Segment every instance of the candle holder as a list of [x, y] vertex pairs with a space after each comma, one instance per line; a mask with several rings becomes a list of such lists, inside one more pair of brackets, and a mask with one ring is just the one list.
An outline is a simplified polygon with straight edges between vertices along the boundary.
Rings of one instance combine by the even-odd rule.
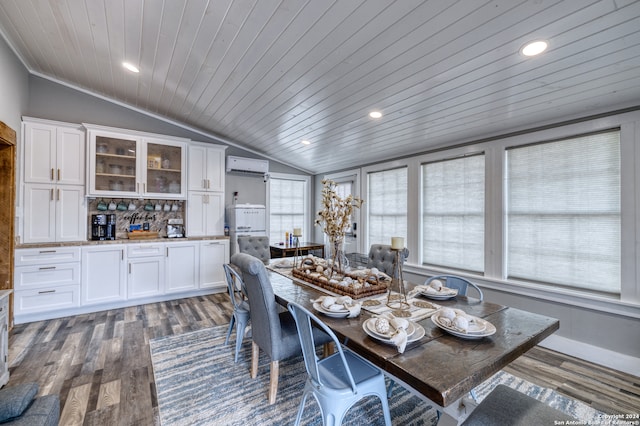
[[[394, 269], [391, 283], [389, 287], [388, 299], [386, 304], [389, 308], [393, 309], [392, 313], [396, 316], [403, 317], [409, 316], [407, 311], [411, 308], [407, 300], [404, 284], [402, 265], [403, 261], [401, 253], [404, 249], [391, 248], [395, 255]], [[395, 285], [397, 283], [397, 294], [393, 294]]]
[[298, 268], [298, 258], [300, 258], [300, 267], [302, 267], [302, 258], [300, 249], [300, 245], [299, 238], [301, 237], [301, 233], [298, 233], [294, 232], [293, 237], [293, 242], [295, 249], [294, 253], [294, 257], [293, 268]]

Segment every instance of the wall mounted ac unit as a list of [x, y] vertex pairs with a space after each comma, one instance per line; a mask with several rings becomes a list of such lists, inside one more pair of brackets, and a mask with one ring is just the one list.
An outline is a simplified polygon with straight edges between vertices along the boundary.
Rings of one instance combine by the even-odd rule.
[[226, 169], [227, 172], [237, 172], [239, 173], [260, 176], [265, 178], [268, 177], [269, 166], [269, 162], [266, 160], [231, 156], [227, 156]]

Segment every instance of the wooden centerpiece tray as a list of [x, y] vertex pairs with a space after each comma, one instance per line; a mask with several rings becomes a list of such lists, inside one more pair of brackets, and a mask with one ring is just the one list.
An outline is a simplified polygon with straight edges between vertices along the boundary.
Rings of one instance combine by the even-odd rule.
[[[328, 290], [334, 293], [345, 296], [349, 296], [354, 299], [359, 299], [387, 292], [391, 279], [382, 279], [378, 276], [372, 274], [367, 270], [346, 271], [340, 272], [334, 272], [331, 279], [324, 273], [328, 267], [326, 260], [314, 257], [308, 257], [303, 260], [301, 267], [292, 269], [292, 275], [297, 278]], [[345, 279], [350, 282], [345, 285]]]
[[127, 237], [128, 235], [128, 239], [135, 240], [140, 240], [155, 239], [159, 238], [159, 233], [157, 232], [145, 231], [135, 231], [131, 232], [128, 232]]

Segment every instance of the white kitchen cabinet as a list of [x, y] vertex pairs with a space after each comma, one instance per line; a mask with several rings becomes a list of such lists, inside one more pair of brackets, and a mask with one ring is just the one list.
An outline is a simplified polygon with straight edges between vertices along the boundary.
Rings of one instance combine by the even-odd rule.
[[186, 233], [188, 237], [203, 236], [219, 236], [224, 234], [224, 193], [211, 192], [189, 191], [187, 206], [187, 214]]
[[80, 247], [58, 247], [60, 248], [34, 249], [18, 249], [15, 256], [14, 293], [14, 314], [16, 318], [28, 314], [48, 312], [80, 306], [80, 274], [81, 268]]
[[93, 196], [134, 198], [139, 197], [162, 199], [186, 199], [186, 183], [187, 139], [171, 138], [153, 134], [86, 124], [89, 147], [87, 158], [88, 170], [88, 195]]
[[50, 242], [63, 242], [80, 241], [86, 239], [87, 220], [85, 190], [84, 186], [72, 185], [24, 184], [24, 216], [23, 243]]
[[82, 305], [89, 305], [126, 300], [126, 272], [125, 249], [123, 245], [107, 245], [105, 246], [88, 246], [82, 248]]
[[85, 134], [81, 126], [36, 119], [23, 120], [24, 162], [24, 183], [42, 183], [72, 185], [85, 185]]
[[21, 227], [22, 243], [82, 241], [86, 239], [87, 218], [85, 197], [85, 133], [77, 126], [37, 119], [30, 119], [23, 122], [23, 136], [24, 148], [22, 156], [23, 171], [18, 188], [22, 187], [22, 197], [24, 205], [23, 220]]
[[222, 289], [226, 288], [226, 283], [224, 271], [222, 265], [229, 262], [229, 240], [225, 239], [220, 240], [202, 241], [200, 248], [200, 257], [199, 261], [200, 267], [200, 289]]
[[199, 272], [198, 268], [199, 262], [199, 254], [200, 242], [172, 242], [165, 245], [165, 293], [181, 292], [198, 289], [199, 279]]
[[165, 288], [165, 265], [164, 244], [149, 243], [145, 244], [128, 245], [127, 250], [128, 268], [127, 289], [127, 297], [131, 299], [152, 296], [163, 295]]
[[192, 143], [189, 146], [188, 189], [193, 191], [224, 192], [225, 188], [225, 153], [226, 147], [216, 145]]

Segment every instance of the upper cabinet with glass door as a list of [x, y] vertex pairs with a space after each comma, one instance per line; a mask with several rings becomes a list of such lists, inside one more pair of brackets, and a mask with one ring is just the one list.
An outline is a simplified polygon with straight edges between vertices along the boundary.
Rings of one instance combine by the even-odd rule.
[[186, 194], [186, 155], [187, 145], [183, 142], [175, 142], [167, 140], [149, 139], [143, 138], [143, 153], [145, 160], [144, 174], [142, 179], [143, 185], [142, 191], [145, 196], [174, 199], [177, 198], [185, 198]]
[[87, 196], [118, 198], [133, 198], [138, 197], [168, 199], [184, 199], [186, 195], [186, 176], [185, 171], [187, 142], [182, 139], [166, 139], [144, 133], [85, 124], [89, 142], [88, 163]]

